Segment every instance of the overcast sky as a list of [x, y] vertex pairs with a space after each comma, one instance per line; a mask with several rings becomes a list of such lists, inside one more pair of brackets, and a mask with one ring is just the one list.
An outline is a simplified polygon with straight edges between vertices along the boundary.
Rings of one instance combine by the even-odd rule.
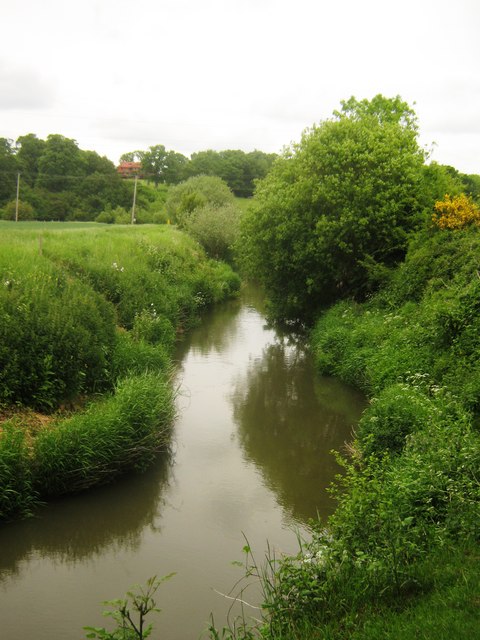
[[76, 139], [81, 149], [92, 149], [116, 162], [122, 153], [159, 144], [187, 155], [206, 148], [278, 151], [293, 141], [298, 141], [304, 129], [327, 118], [352, 94], [359, 99], [370, 98], [379, 93], [389, 97], [399, 95], [414, 107], [419, 118], [422, 145], [433, 150], [432, 159], [467, 173], [480, 173], [480, 0], [327, 0], [9, 0], [0, 0], [0, 137], [14, 138], [32, 132], [43, 138], [52, 132]]

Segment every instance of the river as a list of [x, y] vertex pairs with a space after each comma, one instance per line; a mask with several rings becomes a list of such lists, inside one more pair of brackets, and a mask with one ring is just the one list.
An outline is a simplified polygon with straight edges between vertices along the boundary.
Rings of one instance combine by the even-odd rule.
[[[173, 436], [172, 456], [160, 460], [145, 474], [129, 474], [113, 484], [56, 501], [38, 510], [33, 519], [0, 525], [0, 638], [6, 640], [78, 640], [85, 637], [84, 625], [109, 626], [109, 620], [102, 617], [103, 601], [123, 596], [132, 584], [143, 583], [153, 575], [177, 574], [159, 588], [156, 601], [163, 612], [151, 618], [156, 628], [152, 637], [167, 640], [197, 640], [206, 628], [211, 611], [218, 625], [222, 627], [232, 601], [219, 594], [227, 594], [244, 572], [234, 562], [243, 560], [242, 550], [247, 540], [259, 561], [263, 560], [268, 545], [276, 555], [297, 551], [297, 534], [308, 537], [308, 521], [318, 513], [325, 518], [335, 507], [325, 490], [338, 470], [330, 451], [342, 448], [366, 403], [362, 395], [334, 380], [316, 376], [308, 353], [283, 341], [272, 329], [266, 327], [259, 299], [248, 290], [242, 298], [215, 308], [179, 345], [177, 355], [178, 415]], [[259, 597], [253, 584], [243, 597], [254, 602]]]

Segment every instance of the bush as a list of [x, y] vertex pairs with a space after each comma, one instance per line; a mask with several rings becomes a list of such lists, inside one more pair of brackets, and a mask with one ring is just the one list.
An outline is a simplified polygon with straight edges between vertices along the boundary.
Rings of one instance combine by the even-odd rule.
[[189, 233], [203, 246], [209, 256], [215, 259], [219, 259], [231, 262], [233, 258], [233, 248], [238, 238], [241, 213], [237, 206], [233, 204], [222, 206], [218, 206], [209, 205], [198, 208], [188, 217], [185, 223], [185, 229]]
[[[9, 403], [19, 403], [41, 409], [52, 409], [62, 402], [84, 393], [105, 389], [109, 383], [108, 361], [114, 345], [114, 309], [87, 285], [79, 281], [66, 278], [64, 274], [40, 257], [30, 256], [30, 263], [4, 279], [0, 287], [0, 400]], [[11, 253], [11, 267], [16, 264]]]
[[177, 223], [180, 227], [185, 226], [189, 217], [196, 209], [207, 206], [218, 207], [222, 207], [226, 205], [233, 204], [234, 200], [233, 194], [223, 180], [215, 176], [204, 176], [203, 175], [193, 177], [169, 189], [166, 205], [167, 214], [170, 220]]
[[438, 409], [432, 399], [428, 398], [423, 391], [405, 383], [399, 383], [388, 387], [374, 400], [362, 417], [358, 426], [357, 433], [363, 454], [368, 457], [373, 454], [380, 455], [386, 452], [393, 454], [399, 453], [403, 450], [408, 435], [429, 427], [437, 416]]
[[[30, 220], [34, 220], [34, 209], [30, 203], [19, 200], [18, 205], [18, 221]], [[6, 220], [15, 220], [17, 208], [17, 204], [14, 199], [6, 204], [3, 213], [2, 218]]]
[[480, 225], [480, 208], [474, 203], [472, 199], [464, 194], [461, 194], [452, 198], [446, 193], [444, 200], [435, 202], [435, 212], [432, 217], [433, 222], [441, 229], [459, 229], [473, 224]]

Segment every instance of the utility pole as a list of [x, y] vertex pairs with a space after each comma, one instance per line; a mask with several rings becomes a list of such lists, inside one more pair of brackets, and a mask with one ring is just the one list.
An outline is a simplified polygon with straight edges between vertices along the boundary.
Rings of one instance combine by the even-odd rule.
[[133, 202], [131, 216], [131, 224], [133, 225], [135, 222], [135, 211], [136, 201], [137, 187], [138, 175], [135, 176], [134, 189]]
[[18, 172], [17, 175], [17, 183], [16, 198], [15, 217], [15, 222], [18, 222], [19, 202], [19, 197], [20, 177], [20, 172]]

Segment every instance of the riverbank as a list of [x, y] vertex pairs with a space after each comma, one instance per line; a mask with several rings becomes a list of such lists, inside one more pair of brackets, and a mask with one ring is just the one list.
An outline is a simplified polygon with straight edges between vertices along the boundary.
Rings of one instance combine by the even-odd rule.
[[0, 244], [0, 401], [3, 417], [0, 427], [0, 519], [28, 515], [40, 500], [106, 482], [127, 469], [147, 466], [159, 450], [168, 448], [168, 435], [174, 416], [174, 397], [171, 381], [171, 361], [176, 335], [193, 324], [205, 308], [236, 293], [240, 280], [227, 265], [207, 259], [202, 249], [189, 237], [167, 226], [117, 227], [67, 225], [53, 228], [47, 224], [17, 225], [2, 222]]
[[[344, 301], [330, 308], [317, 322], [311, 337], [318, 370], [358, 386], [370, 396], [370, 404], [361, 419], [348, 454], [339, 458], [346, 473], [335, 485], [338, 508], [327, 524], [319, 524], [312, 543], [304, 546], [298, 556], [285, 559], [270, 567], [264, 578], [266, 619], [261, 638], [358, 639], [423, 637], [471, 639], [478, 636], [478, 550], [480, 514], [480, 436], [478, 427], [480, 410], [480, 279], [478, 273], [480, 230], [475, 226], [456, 232], [432, 229], [420, 233], [411, 244], [404, 263], [391, 273], [388, 283], [365, 304]], [[254, 631], [235, 633], [236, 638], [256, 637]]]

